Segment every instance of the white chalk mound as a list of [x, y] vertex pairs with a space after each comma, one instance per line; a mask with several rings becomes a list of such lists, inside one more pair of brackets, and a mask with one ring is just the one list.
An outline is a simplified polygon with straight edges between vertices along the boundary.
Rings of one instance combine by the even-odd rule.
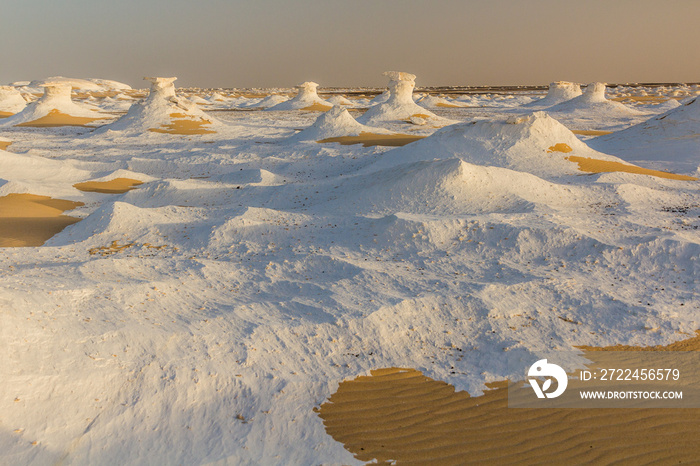
[[17, 126], [40, 127], [75, 126], [84, 126], [99, 120], [110, 118], [110, 116], [101, 113], [92, 108], [74, 103], [71, 99], [71, 85], [63, 83], [56, 84], [45, 84], [44, 93], [40, 99], [27, 105], [21, 112], [0, 121], [0, 127]]
[[668, 111], [624, 130], [590, 140], [588, 144], [597, 149], [631, 160], [659, 162], [657, 167], [686, 172], [694, 172], [698, 170], [700, 159], [698, 152], [700, 145], [700, 97], [695, 97]]
[[261, 108], [266, 109], [277, 105], [283, 102], [289, 101], [289, 98], [286, 96], [277, 94], [273, 94], [266, 97], [261, 100], [244, 105], [241, 107], [252, 108]]
[[17, 113], [23, 110], [26, 106], [26, 102], [19, 91], [14, 86], [0, 86], [0, 117], [9, 116]]
[[454, 100], [449, 100], [443, 97], [433, 96], [427, 94], [417, 101], [420, 106], [428, 109], [451, 108], [456, 108], [465, 107], [468, 105], [461, 102]]
[[457, 124], [442, 129], [422, 140], [402, 148], [395, 149], [385, 153], [374, 167], [385, 167], [403, 163], [439, 159], [458, 158], [471, 164], [504, 168], [533, 174], [539, 177], [556, 177], [566, 175], [581, 174], [578, 165], [570, 159], [586, 158], [623, 163], [621, 159], [595, 151], [582, 142], [567, 128], [544, 112], [537, 112], [524, 116], [513, 116], [506, 120], [492, 121], [480, 121]]
[[367, 126], [357, 122], [350, 114], [347, 109], [340, 106], [334, 106], [332, 109], [318, 117], [316, 121], [309, 127], [294, 135], [287, 140], [292, 141], [320, 141], [331, 138], [350, 136], [359, 136], [362, 134], [395, 134], [392, 132], [384, 129]]
[[407, 122], [417, 124], [446, 125], [454, 122], [442, 118], [415, 103], [412, 96], [415, 85], [415, 75], [409, 73], [393, 71], [388, 71], [383, 74], [390, 78], [389, 87], [389, 98], [384, 102], [370, 107], [357, 121], [363, 124], [373, 125], [391, 122]]
[[333, 106], [331, 103], [320, 98], [317, 93], [318, 84], [314, 82], [305, 82], [295, 87], [299, 89], [298, 94], [290, 100], [280, 103], [269, 108], [266, 110], [294, 110], [317, 111], [325, 111], [330, 110]]
[[354, 105], [352, 101], [341, 95], [334, 95], [327, 99], [327, 102], [331, 103], [333, 106], [340, 105], [350, 106]]
[[548, 108], [553, 106], [570, 100], [582, 95], [581, 88], [579, 84], [563, 81], [549, 83], [549, 89], [547, 94], [544, 98], [524, 105], [524, 107], [533, 108]]
[[149, 95], [144, 101], [132, 105], [127, 114], [110, 124], [102, 127], [94, 133], [99, 134], [109, 131], [119, 131], [133, 133], [153, 132], [170, 134], [191, 135], [215, 133], [217, 128], [224, 124], [203, 112], [198, 105], [186, 99], [176, 96], [174, 82], [177, 77], [147, 77], [143, 79], [151, 82], [151, 87]]
[[586, 115], [593, 115], [598, 117], [617, 116], [625, 116], [640, 115], [644, 113], [618, 102], [609, 100], [605, 97], [606, 83], [595, 82], [587, 85], [585, 91], [579, 96], [556, 105], [548, 109], [548, 112], [553, 114]]
[[37, 80], [31, 81], [22, 85], [28, 90], [35, 89], [40, 89], [48, 85], [59, 84], [65, 84], [71, 86], [72, 90], [88, 92], [124, 91], [132, 89], [129, 85], [115, 81], [110, 80], [89, 78], [88, 79], [70, 78], [58, 76]]

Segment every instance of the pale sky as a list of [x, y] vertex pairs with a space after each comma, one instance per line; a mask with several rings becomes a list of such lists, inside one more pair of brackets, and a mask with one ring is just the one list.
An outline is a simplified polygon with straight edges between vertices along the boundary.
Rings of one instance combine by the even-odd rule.
[[289, 87], [309, 79], [323, 86], [385, 86], [384, 70], [398, 70], [417, 74], [417, 86], [545, 84], [555, 80], [621, 82], [700, 82], [700, 0], [343, 0], [0, 0], [0, 83], [57, 76], [112, 79], [143, 88], [142, 76], [178, 76], [177, 87]]

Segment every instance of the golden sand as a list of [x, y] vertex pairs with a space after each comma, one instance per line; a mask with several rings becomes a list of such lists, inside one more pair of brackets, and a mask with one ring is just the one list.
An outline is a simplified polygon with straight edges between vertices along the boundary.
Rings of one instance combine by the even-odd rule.
[[378, 134], [366, 132], [362, 132], [357, 136], [346, 136], [327, 138], [316, 142], [319, 143], [329, 143], [336, 142], [344, 145], [363, 144], [364, 147], [375, 146], [403, 146], [421, 139], [425, 138], [425, 136], [410, 135], [404, 134]]
[[136, 243], [126, 243], [120, 246], [117, 241], [113, 241], [110, 245], [106, 246], [96, 247], [89, 249], [88, 251], [90, 255], [98, 255], [105, 256], [114, 254], [122, 251], [133, 246]]
[[[506, 382], [486, 385], [490, 388], [481, 396], [471, 398], [467, 392], [455, 392], [454, 388], [444, 382], [434, 380], [413, 369], [390, 368], [372, 371], [370, 376], [363, 376], [341, 383], [337, 391], [317, 411], [330, 435], [345, 446], [358, 460], [397, 464], [658, 464], [695, 463], [700, 455], [700, 434], [699, 409], [508, 409]], [[672, 351], [700, 350], [700, 332], [697, 337], [685, 342], [654, 348]], [[595, 350], [600, 351], [640, 350], [634, 347], [608, 347]]]
[[77, 117], [65, 114], [56, 109], [52, 109], [47, 115], [36, 120], [15, 125], [19, 127], [49, 127], [72, 126], [79, 126], [83, 127], [94, 121], [105, 119], [105, 117], [98, 117], [94, 118], [84, 117]]
[[6, 150], [8, 146], [12, 144], [12, 141], [1, 141], [0, 139], [0, 150]]
[[73, 98], [79, 100], [83, 100], [87, 99], [91, 97], [98, 98], [114, 97], [120, 94], [120, 91], [111, 90], [107, 91], [90, 91], [78, 93], [77, 92], [73, 94]]
[[231, 98], [245, 98], [250, 99], [263, 98], [267, 97], [273, 94], [265, 93], [235, 93], [231, 95]]
[[333, 107], [319, 103], [315, 103], [310, 106], [300, 109], [303, 111], [317, 111], [324, 112], [329, 110]]
[[568, 145], [564, 143], [558, 143], [553, 146], [550, 146], [548, 150], [547, 151], [548, 153], [557, 152], [567, 153], [572, 152], [573, 149]]
[[610, 161], [574, 156], [568, 156], [567, 160], [578, 163], [580, 171], [591, 173], [624, 172], [647, 175], [676, 180], [693, 181], [698, 180], [695, 177], [648, 169], [632, 165], [625, 164], [618, 162]]
[[15, 114], [11, 112], [6, 112], [0, 111], [0, 118], [6, 118], [11, 116]]
[[599, 136], [611, 134], [613, 133], [611, 131], [591, 130], [571, 130], [573, 134], [588, 136]]
[[160, 128], [150, 128], [149, 131], [154, 132], [171, 134], [186, 135], [209, 134], [217, 133], [216, 131], [203, 127], [206, 125], [210, 125], [212, 122], [203, 118], [196, 120], [190, 119], [194, 117], [189, 115], [180, 113], [172, 113], [169, 117], [174, 118], [170, 124], [164, 125]]
[[659, 95], [649, 95], [645, 96], [626, 96], [614, 97], [609, 100], [620, 102], [624, 101], [639, 102], [656, 102], [661, 103], [670, 100], [670, 98], [665, 96]]
[[91, 181], [74, 184], [73, 187], [84, 192], [93, 192], [109, 194], [118, 194], [127, 192], [144, 183], [138, 180], [126, 178], [117, 178], [107, 181]]
[[62, 215], [64, 211], [73, 209], [84, 204], [83, 203], [57, 199], [53, 199], [47, 196], [41, 196], [30, 194], [10, 194], [0, 198], [0, 247], [16, 247], [39, 246], [66, 227], [81, 220], [78, 218]]
[[462, 108], [462, 106], [448, 103], [439, 102], [436, 104], [436, 107], [453, 108]]

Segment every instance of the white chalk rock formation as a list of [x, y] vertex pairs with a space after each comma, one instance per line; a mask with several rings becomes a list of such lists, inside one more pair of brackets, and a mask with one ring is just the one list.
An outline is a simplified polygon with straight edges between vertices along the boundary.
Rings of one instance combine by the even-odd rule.
[[433, 96], [426, 94], [419, 100], [417, 102], [420, 106], [426, 108], [430, 109], [449, 108], [459, 108], [464, 107], [467, 105], [455, 100], [449, 100], [443, 97]]
[[129, 85], [115, 81], [109, 80], [88, 78], [90, 79], [70, 78], [58, 76], [28, 82], [15, 83], [12, 85], [21, 85], [23, 92], [38, 92], [47, 85], [64, 84], [71, 86], [72, 90], [79, 92], [94, 93], [114, 93], [132, 89]]
[[567, 128], [544, 112], [536, 112], [529, 115], [510, 117], [506, 120], [494, 121], [480, 121], [456, 124], [442, 129], [422, 140], [402, 148], [385, 153], [382, 158], [376, 165], [384, 167], [411, 162], [458, 158], [465, 162], [477, 165], [506, 168], [520, 172], [526, 172], [544, 178], [581, 174], [577, 162], [586, 159], [623, 163], [621, 159], [591, 149]]
[[390, 95], [390, 91], [387, 89], [382, 93], [373, 98], [369, 103], [369, 106], [373, 106], [382, 103], [386, 102], [389, 99]]
[[541, 99], [524, 105], [524, 107], [535, 108], [548, 108], [563, 102], [565, 102], [582, 95], [581, 88], [579, 84], [563, 81], [549, 83], [549, 89], [547, 95]]
[[29, 104], [19, 113], [0, 121], [0, 127], [15, 126], [45, 127], [68, 126], [84, 126], [95, 121], [110, 118], [108, 115], [102, 114], [94, 109], [74, 103], [71, 99], [71, 85], [62, 83], [54, 84], [45, 84], [43, 96], [38, 100]]
[[454, 122], [441, 118], [428, 110], [416, 104], [413, 99], [413, 90], [415, 86], [415, 75], [409, 73], [393, 71], [388, 71], [382, 74], [390, 78], [389, 86], [389, 97], [384, 103], [380, 103], [369, 108], [357, 121], [363, 124], [373, 125], [391, 122], [407, 122], [417, 124], [445, 125]]
[[288, 97], [283, 95], [273, 94], [254, 102], [247, 104], [241, 106], [247, 108], [258, 108], [267, 109], [275, 106], [281, 103], [289, 101]]
[[218, 127], [223, 127], [222, 123], [203, 112], [198, 105], [188, 100], [176, 96], [174, 82], [178, 78], [150, 77], [143, 78], [151, 83], [151, 88], [148, 97], [143, 101], [132, 105], [127, 114], [116, 121], [99, 129], [95, 134], [99, 134], [109, 131], [120, 131], [130, 133], [139, 133], [150, 132], [189, 135], [216, 133]]
[[635, 161], [647, 161], [658, 168], [676, 171], [694, 173], [699, 170], [700, 160], [699, 142], [700, 138], [700, 97], [695, 97], [672, 109], [660, 115], [652, 117], [648, 120], [620, 131], [593, 139], [587, 142], [591, 147]]
[[316, 111], [329, 111], [333, 106], [331, 103], [320, 98], [317, 93], [318, 84], [314, 82], [305, 82], [295, 87], [299, 89], [298, 94], [292, 99], [269, 108], [266, 110], [293, 110]]
[[351, 116], [347, 109], [340, 106], [334, 106], [332, 109], [318, 117], [316, 121], [309, 127], [294, 135], [287, 140], [290, 141], [320, 141], [331, 138], [377, 134], [382, 134], [387, 135], [396, 133], [383, 129], [367, 126], [359, 123]]
[[26, 102], [17, 88], [13, 86], [0, 86], [0, 117], [10, 116], [22, 111], [26, 107]]
[[548, 112], [555, 114], [564, 114], [596, 115], [599, 117], [605, 117], [641, 115], [643, 113], [627, 106], [619, 102], [608, 100], [605, 95], [606, 86], [605, 83], [595, 82], [587, 85], [582, 95], [561, 103], [549, 108]]
[[334, 95], [327, 99], [327, 103], [328, 102], [335, 106], [337, 105], [352, 106], [354, 105], [352, 101], [341, 95]]

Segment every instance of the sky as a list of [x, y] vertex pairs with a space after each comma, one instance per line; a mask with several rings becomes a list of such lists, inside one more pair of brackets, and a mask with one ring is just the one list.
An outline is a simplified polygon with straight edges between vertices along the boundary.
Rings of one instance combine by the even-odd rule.
[[384, 86], [387, 79], [380, 74], [389, 69], [417, 74], [417, 86], [460, 85], [543, 85], [560, 80], [579, 82], [700, 82], [700, 58], [696, 52], [700, 39], [700, 0], [685, 0], [327, 0], [0, 0], [0, 84], [57, 76], [112, 79], [140, 88], [147, 87], [142, 76], [178, 76], [178, 87], [289, 87], [304, 81], [315, 81], [323, 87]]

